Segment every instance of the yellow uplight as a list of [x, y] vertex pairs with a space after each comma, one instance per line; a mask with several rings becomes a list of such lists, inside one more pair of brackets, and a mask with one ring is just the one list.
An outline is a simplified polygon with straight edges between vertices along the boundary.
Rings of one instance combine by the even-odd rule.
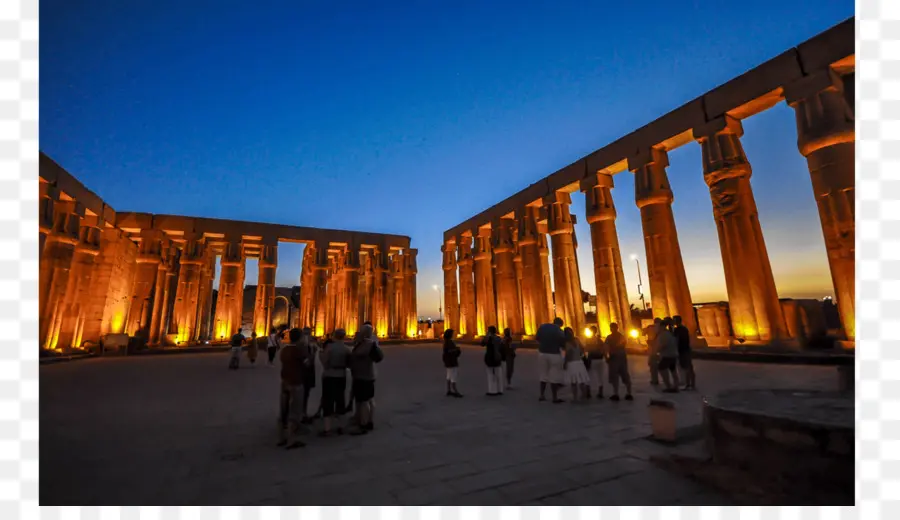
[[637, 339], [639, 335], [639, 331], [636, 329], [632, 328], [631, 330], [630, 328], [629, 335], [633, 338]]
[[589, 328], [585, 328], [584, 330], [584, 334], [586, 338], [591, 338], [593, 335], [593, 331]]

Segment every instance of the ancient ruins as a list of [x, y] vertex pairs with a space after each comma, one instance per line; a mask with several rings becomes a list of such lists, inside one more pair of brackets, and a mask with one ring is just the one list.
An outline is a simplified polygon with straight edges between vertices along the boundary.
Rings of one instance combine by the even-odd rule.
[[[467, 337], [483, 335], [490, 324], [509, 329], [516, 335], [533, 336], [538, 325], [559, 316], [578, 333], [584, 330], [585, 320], [576, 254], [575, 216], [570, 213], [571, 193], [579, 190], [586, 194], [596, 286], [598, 323], [601, 334], [608, 335], [610, 322], [628, 325], [631, 318], [615, 223], [616, 212], [611, 195], [616, 174], [627, 171], [635, 175], [635, 201], [641, 213], [654, 317], [682, 315], [689, 330], [764, 343], [795, 341], [808, 325], [804, 308], [791, 301], [779, 301], [750, 183], [751, 167], [741, 145], [742, 121], [783, 101], [795, 110], [799, 152], [806, 157], [819, 212], [843, 331], [849, 345], [855, 338], [854, 295], [854, 94], [854, 19], [847, 20], [535, 183], [445, 232], [442, 245], [445, 292], [446, 326]], [[695, 141], [702, 147], [702, 173], [711, 193], [725, 273], [728, 304], [694, 309], [684, 268], [672, 208], [673, 196], [666, 173], [669, 151]], [[551, 292], [549, 263], [552, 255], [555, 298]]]
[[[116, 211], [43, 153], [40, 157], [40, 347], [48, 350], [67, 351], [102, 342], [125, 342], [136, 337], [146, 344], [184, 346], [199, 342], [229, 340], [241, 325], [241, 311], [247, 258], [258, 258], [258, 279], [252, 331], [265, 336], [272, 324], [279, 242], [306, 243], [302, 264], [299, 326], [311, 326], [318, 337], [342, 327], [352, 336], [366, 319], [373, 323], [379, 337], [414, 337], [417, 333], [416, 292], [416, 249], [410, 249], [410, 237], [403, 236], [202, 218]], [[212, 296], [217, 260], [222, 265], [214, 316]]]

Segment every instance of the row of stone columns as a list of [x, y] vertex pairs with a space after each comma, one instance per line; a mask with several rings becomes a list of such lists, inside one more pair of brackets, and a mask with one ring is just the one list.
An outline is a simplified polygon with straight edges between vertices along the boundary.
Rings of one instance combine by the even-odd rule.
[[331, 247], [327, 244], [310, 244], [305, 249], [302, 266], [299, 316], [301, 326], [310, 326], [316, 336], [322, 336], [342, 327], [349, 335], [354, 335], [364, 321], [371, 321], [378, 337], [415, 337], [417, 329], [418, 318], [416, 304], [416, 249], [407, 249], [402, 254], [398, 251], [385, 251], [376, 247]]
[[[448, 240], [442, 247], [445, 291], [446, 327], [455, 329], [461, 336], [481, 336], [489, 325], [511, 329], [512, 334], [532, 336], [539, 325], [559, 316], [579, 334], [585, 325], [576, 252], [575, 220], [569, 211], [570, 193], [559, 191], [517, 210], [513, 218], [503, 218]], [[776, 341], [790, 336], [774, 280], [750, 183], [751, 168], [740, 141], [743, 131], [740, 121], [725, 114], [692, 131], [702, 150], [703, 174], [710, 191], [724, 268], [732, 327], [735, 336], [749, 340]], [[849, 340], [855, 337], [854, 294], [854, 116], [840, 77], [832, 69], [825, 69], [784, 88], [785, 101], [796, 110], [799, 150], [807, 158], [822, 225], [842, 325]], [[640, 210], [654, 317], [680, 315], [691, 332], [698, 330], [672, 210], [673, 195], [667, 176], [668, 156], [664, 146], [650, 146], [627, 158], [628, 168], [635, 176], [635, 202]], [[587, 221], [590, 225], [597, 300], [597, 316], [600, 334], [607, 335], [612, 321], [627, 326], [631, 317], [615, 224], [616, 212], [611, 195], [613, 171], [600, 171], [583, 179], [579, 185], [587, 200]], [[550, 235], [555, 293], [549, 290], [546, 235]]]

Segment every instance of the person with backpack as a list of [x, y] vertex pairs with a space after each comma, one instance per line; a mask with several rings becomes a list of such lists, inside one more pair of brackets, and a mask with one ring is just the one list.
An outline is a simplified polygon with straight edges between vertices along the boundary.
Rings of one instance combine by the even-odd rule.
[[482, 344], [485, 348], [484, 362], [486, 367], [487, 381], [487, 396], [498, 396], [503, 394], [501, 374], [502, 366], [502, 342], [497, 334], [497, 330], [495, 326], [488, 327], [488, 334], [482, 339]]
[[509, 328], [505, 328], [504, 331], [503, 339], [505, 359], [506, 388], [512, 388], [511, 381], [513, 374], [516, 355], [516, 346], [514, 342]]
[[349, 364], [352, 380], [352, 398], [356, 404], [356, 416], [358, 429], [350, 434], [357, 435], [365, 434], [373, 429], [370, 416], [370, 408], [369, 404], [375, 395], [375, 378], [374, 365], [383, 359], [383, 353], [373, 338], [374, 330], [370, 325], [363, 325], [358, 338], [355, 342], [349, 358]]
[[459, 358], [462, 350], [457, 346], [453, 340], [455, 332], [452, 328], [444, 331], [443, 338], [444, 339], [442, 360], [446, 371], [446, 384], [447, 388], [446, 395], [458, 398], [464, 397], [458, 392], [457, 385]]
[[237, 370], [239, 367], [241, 354], [243, 345], [247, 338], [242, 333], [242, 329], [238, 329], [237, 333], [233, 335], [230, 342], [231, 350], [231, 356], [228, 369]]

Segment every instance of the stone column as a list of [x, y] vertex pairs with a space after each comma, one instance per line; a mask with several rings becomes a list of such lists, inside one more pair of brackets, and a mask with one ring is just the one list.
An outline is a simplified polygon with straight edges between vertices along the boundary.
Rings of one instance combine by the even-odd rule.
[[491, 232], [490, 228], [480, 228], [474, 242], [474, 270], [476, 313], [476, 336], [483, 336], [487, 334], [488, 326], [497, 326], [495, 299], [493, 280], [491, 246], [490, 242]]
[[173, 268], [174, 262], [174, 252], [172, 247], [167, 239], [163, 239], [161, 243], [160, 256], [161, 260], [157, 265], [157, 274], [153, 294], [153, 304], [148, 343], [155, 346], [161, 342], [161, 336], [165, 334], [164, 328], [169, 290], [171, 284], [171, 279], [175, 276], [175, 272]]
[[825, 69], [814, 73], [785, 88], [785, 97], [788, 104], [795, 109], [798, 134], [798, 148], [806, 158], [818, 207], [835, 293], [836, 302], [846, 336], [851, 341], [855, 340], [855, 138], [853, 107], [848, 101], [841, 78], [833, 70]]
[[562, 318], [566, 327], [571, 327], [579, 337], [583, 334], [585, 322], [581, 291], [580, 276], [577, 267], [574, 228], [575, 219], [569, 210], [571, 199], [569, 193], [557, 192], [544, 198], [543, 202], [546, 208], [553, 260], [553, 271], [555, 295], [554, 299], [556, 315]]
[[75, 249], [80, 239], [80, 222], [85, 213], [84, 206], [73, 201], [55, 203], [53, 210], [53, 223], [46, 237], [45, 251], [40, 260], [40, 289], [39, 300], [40, 310], [39, 321], [40, 346], [45, 349], [57, 349], [64, 310], [65, 300]]
[[726, 116], [708, 122], [703, 128], [694, 128], [694, 135], [702, 147], [704, 178], [710, 190], [722, 257], [733, 330], [738, 338], [767, 341], [787, 338], [787, 331], [758, 217], [758, 213], [750, 182], [751, 168], [740, 141], [743, 131], [740, 121]]
[[374, 292], [373, 301], [375, 318], [373, 322], [375, 326], [377, 336], [381, 338], [389, 337], [388, 282], [390, 275], [387, 265], [387, 258], [386, 249], [382, 249], [377, 250], [373, 250], [373, 256]]
[[404, 288], [405, 314], [405, 332], [408, 337], [417, 337], [418, 327], [417, 298], [416, 278], [417, 276], [417, 249], [407, 249], [402, 256], [403, 264]]
[[694, 338], [697, 329], [690, 292], [687, 282], [671, 205], [674, 199], [665, 169], [669, 165], [666, 150], [651, 148], [629, 159], [629, 169], [635, 173], [635, 201], [640, 209], [644, 236], [653, 315], [660, 318], [679, 315]]
[[54, 206], [60, 201], [60, 193], [59, 189], [45, 182], [39, 182], [39, 259], [43, 259], [43, 253], [47, 237], [51, 233], [54, 223]]
[[444, 273], [444, 330], [453, 329], [458, 332], [460, 319], [459, 298], [457, 275], [456, 242], [454, 238], [442, 245], [443, 260], [442, 265]]
[[308, 243], [304, 249], [301, 267], [299, 304], [298, 315], [298, 326], [302, 328], [307, 327], [314, 328], [315, 319], [314, 314], [314, 305], [313, 303], [315, 291], [314, 278], [314, 263], [315, 259], [314, 246]]
[[549, 265], [550, 250], [545, 230], [542, 230], [538, 237], [538, 245], [540, 261], [541, 273], [543, 283], [544, 299], [547, 305], [546, 314], [548, 319], [541, 323], [549, 323], [557, 314], [555, 300], [551, 280], [552, 276]]
[[162, 251], [163, 231], [147, 229], [141, 231], [135, 276], [132, 288], [132, 298], [125, 330], [131, 336], [141, 336], [149, 339], [149, 330], [152, 313], [153, 297]]
[[375, 329], [377, 335], [377, 326], [378, 316], [376, 298], [376, 285], [377, 275], [375, 269], [377, 264], [376, 257], [378, 253], [375, 249], [367, 249], [364, 267], [365, 292], [364, 303], [365, 301], [364, 320], [370, 321]]
[[212, 314], [213, 296], [213, 289], [216, 266], [216, 256], [208, 247], [205, 253], [206, 257], [203, 267], [200, 288], [200, 302], [198, 306], [198, 327], [196, 339], [201, 340], [211, 340], [213, 332], [213, 318]]
[[514, 246], [513, 253], [514, 270], [516, 281], [516, 290], [518, 306], [517, 311], [520, 318], [520, 326], [521, 334], [525, 334], [524, 316], [522, 290], [522, 281], [523, 277], [522, 270], [522, 261], [517, 242], [517, 234], [514, 229], [513, 242]]
[[459, 267], [459, 286], [460, 302], [459, 311], [460, 315], [458, 336], [470, 338], [475, 337], [477, 329], [476, 320], [475, 288], [473, 268], [474, 264], [472, 245], [472, 236], [460, 236], [457, 242], [457, 263]]
[[517, 337], [523, 334], [521, 307], [519, 300], [515, 256], [515, 246], [513, 238], [516, 223], [514, 219], [500, 219], [492, 223], [492, 244], [494, 256], [495, 270], [494, 276], [497, 306], [497, 323], [498, 331], [501, 335], [506, 328], [510, 329], [512, 334]]
[[359, 329], [361, 322], [359, 312], [359, 286], [360, 256], [358, 247], [352, 245], [345, 255], [344, 274], [346, 282], [346, 308], [344, 323], [346, 332], [348, 337], [352, 338]]
[[278, 258], [278, 246], [276, 238], [264, 241], [261, 247], [258, 263], [258, 281], [254, 308], [253, 327], [258, 337], [267, 336], [272, 325], [275, 294], [275, 281]]
[[617, 215], [611, 191], [614, 186], [612, 175], [604, 171], [591, 175], [581, 181], [581, 189], [586, 195], [586, 211], [587, 221], [590, 225], [596, 293], [598, 329], [602, 338], [610, 334], [610, 323], [617, 323], [621, 331], [627, 331], [630, 325], [630, 307], [628, 299], [615, 221]]
[[206, 245], [201, 234], [195, 233], [186, 233], [184, 237], [185, 241], [182, 249], [175, 301], [172, 317], [176, 336], [175, 340], [178, 346], [187, 346], [195, 334], [197, 326], [196, 320], [200, 294], [200, 285], [202, 273], [206, 259]]
[[535, 206], [528, 206], [516, 212], [516, 219], [518, 223], [518, 246], [521, 269], [521, 285], [524, 334], [528, 336], [533, 336], [541, 324], [551, 321], [549, 310], [548, 296], [544, 280], [543, 263], [546, 259], [546, 248], [541, 247], [543, 234], [539, 231], [537, 220], [539, 208]]
[[57, 347], [66, 350], [81, 347], [83, 331], [86, 317], [85, 311], [89, 301], [89, 292], [91, 288], [91, 279], [96, 258], [100, 251], [100, 230], [98, 226], [103, 224], [97, 221], [97, 217], [86, 217], [82, 222], [79, 240], [75, 247], [68, 280], [58, 334], [58, 340]]
[[402, 270], [402, 260], [399, 253], [394, 253], [390, 258], [390, 273], [389, 284], [390, 304], [389, 308], [390, 324], [389, 335], [393, 337], [405, 337], [403, 322], [405, 318], [403, 314], [403, 286], [404, 280]]
[[327, 249], [327, 244], [317, 244], [314, 251], [314, 259], [312, 264], [313, 270], [312, 278], [314, 298], [312, 302], [314, 306], [314, 336], [321, 338], [326, 334], [326, 318], [328, 302], [328, 277], [329, 261]]
[[221, 257], [221, 270], [217, 298], [214, 331], [214, 339], [218, 341], [227, 341], [241, 328], [242, 316], [242, 290], [244, 281], [243, 272], [245, 261], [241, 239], [235, 236], [229, 239]]

